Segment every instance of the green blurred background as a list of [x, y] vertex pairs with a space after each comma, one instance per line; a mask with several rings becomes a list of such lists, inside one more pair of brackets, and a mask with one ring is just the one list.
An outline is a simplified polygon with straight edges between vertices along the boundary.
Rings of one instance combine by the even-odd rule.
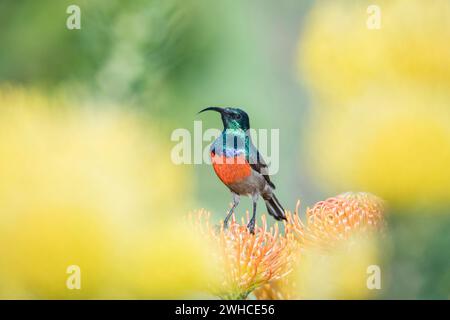
[[[178, 127], [193, 130], [193, 121], [203, 119], [203, 128], [221, 128], [220, 118], [213, 114], [195, 115], [201, 108], [213, 105], [239, 106], [248, 111], [253, 128], [280, 128], [280, 170], [274, 177], [279, 199], [287, 209], [293, 210], [297, 199], [301, 199], [303, 209], [322, 199], [347, 191], [368, 191], [386, 199], [389, 209], [388, 219], [389, 231], [382, 249], [384, 262], [382, 298], [450, 298], [450, 186], [449, 171], [450, 90], [449, 6], [447, 1], [437, 1], [428, 7], [419, 1], [381, 1], [382, 27], [379, 31], [366, 28], [368, 2], [282, 0], [208, 1], [204, 0], [64, 1], [14, 1], [0, 0], [0, 84], [39, 90], [48, 96], [63, 95], [70, 100], [95, 106], [118, 105], [138, 111], [149, 125], [161, 131], [163, 142], [169, 145], [171, 132]], [[224, 216], [231, 198], [227, 189], [219, 182], [209, 165], [184, 165], [179, 169], [192, 177], [184, 191], [191, 202], [186, 210], [203, 207], [213, 212], [216, 221]], [[81, 30], [68, 30], [66, 8], [73, 3], [81, 7]], [[250, 208], [250, 200], [244, 199], [237, 212], [241, 215]], [[169, 152], [159, 155], [166, 161], [171, 161]], [[181, 217], [185, 212], [166, 212]]]
[[[119, 1], [78, 1], [82, 14], [82, 29], [70, 31], [64, 27], [68, 16], [65, 11], [72, 1], [22, 2], [2, 2], [1, 18], [6, 28], [2, 28], [0, 35], [5, 49], [0, 54], [0, 75], [2, 81], [39, 87], [50, 92], [62, 90], [78, 99], [84, 98], [117, 103], [144, 110], [165, 130], [168, 140], [173, 129], [181, 128], [193, 129], [193, 120], [205, 120], [203, 128], [222, 128], [218, 115], [195, 116], [203, 107], [211, 105], [242, 106], [249, 114], [253, 128], [280, 128], [280, 171], [274, 179], [278, 182], [280, 196], [289, 208], [293, 208], [298, 198], [304, 199], [305, 203], [312, 204], [326, 195], [313, 181], [303, 163], [300, 140], [308, 109], [307, 97], [301, 86], [296, 66], [297, 53], [296, 49], [303, 19], [312, 2], [287, 1], [277, 4], [267, 1], [233, 1], [217, 3], [196, 0], [170, 1], [133, 1], [126, 3]], [[186, 166], [185, 170], [195, 170], [196, 176], [192, 190], [202, 205], [214, 211], [224, 211], [231, 199], [225, 188], [217, 181], [211, 168], [205, 165], [198, 165], [194, 168]], [[250, 203], [244, 200], [243, 207], [248, 207]]]

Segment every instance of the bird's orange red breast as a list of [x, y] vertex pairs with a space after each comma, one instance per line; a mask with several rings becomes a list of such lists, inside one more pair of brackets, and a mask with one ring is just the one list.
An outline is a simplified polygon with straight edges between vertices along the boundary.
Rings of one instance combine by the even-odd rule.
[[236, 155], [232, 157], [227, 157], [224, 155], [218, 155], [211, 151], [211, 157], [212, 163], [214, 170], [219, 178], [223, 183], [227, 185], [235, 183], [243, 180], [251, 175], [251, 167], [246, 160], [245, 155]]

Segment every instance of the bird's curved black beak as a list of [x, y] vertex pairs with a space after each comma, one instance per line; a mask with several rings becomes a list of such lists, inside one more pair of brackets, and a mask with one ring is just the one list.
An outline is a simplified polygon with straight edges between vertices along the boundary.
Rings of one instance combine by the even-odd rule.
[[216, 107], [208, 107], [198, 112], [197, 114], [199, 114], [206, 111], [214, 111], [218, 112], [222, 114], [224, 112], [224, 108]]

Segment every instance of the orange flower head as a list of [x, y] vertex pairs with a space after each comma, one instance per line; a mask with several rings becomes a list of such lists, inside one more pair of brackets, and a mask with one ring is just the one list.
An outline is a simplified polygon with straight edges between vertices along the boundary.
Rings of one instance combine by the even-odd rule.
[[244, 299], [254, 290], [272, 280], [278, 279], [291, 272], [295, 253], [296, 243], [291, 235], [284, 236], [280, 234], [277, 224], [268, 228], [265, 215], [261, 216], [261, 227], [256, 223], [254, 235], [249, 232], [246, 226], [249, 220], [249, 215], [239, 223], [233, 216], [227, 229], [224, 229], [223, 224], [219, 227], [213, 227], [210, 223], [210, 214], [201, 209], [194, 217], [197, 228], [215, 247], [214, 254], [219, 262], [219, 281], [211, 286], [211, 292], [224, 299]]
[[[349, 252], [355, 252], [354, 247], [359, 248], [367, 240], [369, 244], [373, 244], [371, 236], [384, 229], [385, 223], [383, 215], [384, 211], [384, 204], [381, 199], [369, 193], [357, 192], [358, 193], [348, 192], [319, 202], [306, 210], [306, 223], [303, 223], [298, 213], [300, 204], [299, 200], [294, 213], [288, 212], [285, 227], [287, 236], [295, 237], [301, 249], [296, 252], [294, 268], [296, 272], [291, 273], [285, 277], [275, 280], [255, 290], [255, 296], [259, 299], [298, 299], [310, 294], [309, 290], [303, 293], [301, 287], [305, 288], [305, 281], [313, 287], [321, 286], [317, 283], [317, 275], [301, 272], [297, 270], [316, 270], [315, 262], [325, 259], [333, 259], [339, 261], [342, 248], [347, 248]], [[313, 281], [310, 277], [316, 277]]]
[[384, 216], [384, 202], [379, 198], [369, 193], [359, 192], [349, 192], [318, 202], [311, 208], [307, 208], [306, 213], [306, 226], [301, 220], [298, 214], [288, 214], [288, 221], [285, 228], [290, 232], [292, 232], [303, 246], [317, 246], [326, 248], [333, 247], [340, 241], [348, 239], [357, 234], [370, 234], [375, 231], [382, 231], [385, 225]]

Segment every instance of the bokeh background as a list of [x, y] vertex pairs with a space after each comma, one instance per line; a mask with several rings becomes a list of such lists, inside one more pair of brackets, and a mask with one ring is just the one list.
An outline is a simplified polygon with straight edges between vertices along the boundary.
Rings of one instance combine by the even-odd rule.
[[[450, 2], [445, 0], [426, 1], [269, 1], [143, 0], [127, 1], [0, 1], [0, 134], [0, 253], [0, 292], [2, 297], [75, 297], [185, 297], [186, 286], [200, 287], [206, 277], [198, 266], [187, 264], [187, 271], [175, 268], [196, 255], [200, 264], [205, 257], [197, 249], [195, 235], [180, 238], [177, 222], [189, 211], [202, 207], [212, 212], [215, 222], [224, 216], [232, 198], [208, 165], [173, 165], [170, 156], [172, 131], [180, 127], [193, 131], [193, 120], [203, 120], [203, 128], [222, 128], [217, 114], [195, 115], [200, 109], [211, 105], [240, 106], [249, 113], [253, 128], [280, 129], [280, 168], [274, 179], [280, 201], [291, 211], [299, 198], [303, 208], [327, 197], [347, 191], [367, 191], [387, 200], [388, 237], [381, 247], [383, 288], [376, 298], [450, 298]], [[89, 279], [84, 293], [68, 292], [64, 289], [65, 266], [78, 260], [93, 275], [108, 269], [115, 280]], [[81, 7], [81, 30], [66, 29], [67, 7], [73, 3]], [[371, 3], [381, 8], [381, 29], [371, 30], [366, 25]], [[236, 212], [242, 216], [250, 207], [250, 200], [244, 199]], [[178, 277], [162, 277], [170, 265]], [[178, 248], [191, 242], [192, 253]], [[169, 243], [178, 255], [166, 250]], [[156, 277], [148, 278], [149, 269]]]

